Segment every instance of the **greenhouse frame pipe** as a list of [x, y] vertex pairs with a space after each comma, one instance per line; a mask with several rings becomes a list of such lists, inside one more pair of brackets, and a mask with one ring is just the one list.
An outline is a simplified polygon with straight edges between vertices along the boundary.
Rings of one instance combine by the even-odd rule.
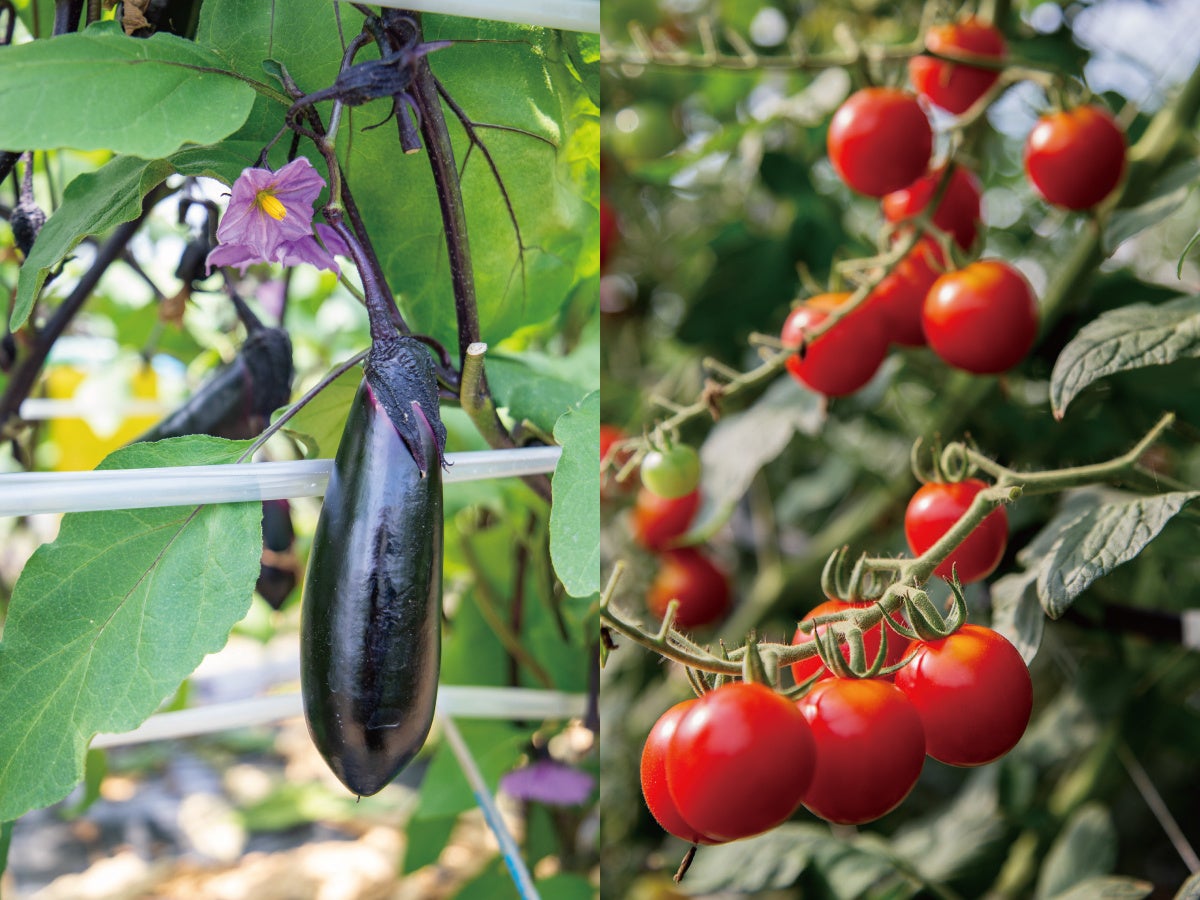
[[[297, 691], [225, 702], [155, 714], [134, 730], [122, 733], [100, 733], [92, 740], [91, 747], [97, 749], [192, 737], [226, 731], [231, 729], [272, 725], [303, 715], [301, 696]], [[444, 685], [438, 687], [437, 712], [444, 717], [503, 720], [538, 720], [578, 718], [585, 714], [587, 695], [525, 688]]]
[[[0, 474], [0, 517], [6, 516], [182, 506], [323, 496], [332, 466], [332, 459], [74, 472]], [[532, 447], [507, 450], [473, 451], [447, 454], [443, 479], [446, 484], [504, 477], [552, 473], [562, 452], [560, 447]]]
[[600, 0], [382, 0], [377, 5], [430, 13], [484, 19], [581, 32], [600, 33]]

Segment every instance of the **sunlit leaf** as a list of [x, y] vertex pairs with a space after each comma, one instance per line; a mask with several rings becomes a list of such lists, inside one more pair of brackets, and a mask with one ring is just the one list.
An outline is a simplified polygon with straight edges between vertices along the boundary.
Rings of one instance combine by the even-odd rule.
[[1122, 307], [1103, 314], [1083, 327], [1062, 351], [1055, 363], [1051, 377], [1050, 394], [1055, 417], [1061, 419], [1068, 405], [1079, 392], [1098, 379], [1121, 371], [1168, 364], [1180, 359], [1200, 357], [1200, 296], [1190, 296], [1159, 305], [1137, 304]]
[[[136, 727], [170, 696], [206, 654], [222, 648], [232, 627], [249, 609], [261, 553], [261, 503], [250, 503], [81, 513], [64, 516], [58, 539], [37, 549], [15, 585], [0, 651], [0, 795], [0, 821], [61, 800], [81, 778], [87, 742], [98, 732], [122, 732]], [[230, 463], [247, 447], [244, 443], [195, 436], [124, 448], [108, 456], [102, 469]]]

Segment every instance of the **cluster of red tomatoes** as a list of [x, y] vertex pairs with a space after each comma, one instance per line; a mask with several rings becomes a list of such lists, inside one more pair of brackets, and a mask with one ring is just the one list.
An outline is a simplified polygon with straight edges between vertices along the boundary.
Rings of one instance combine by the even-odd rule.
[[[977, 374], [998, 374], [1016, 365], [1033, 345], [1038, 325], [1037, 300], [1029, 283], [1015, 267], [1000, 259], [979, 259], [955, 270], [938, 241], [924, 234], [860, 304], [807, 347], [806, 335], [852, 296], [847, 292], [814, 296], [792, 311], [782, 329], [781, 342], [805, 350], [787, 360], [788, 369], [801, 383], [829, 397], [856, 392], [872, 378], [892, 345], [928, 346], [949, 365]], [[908, 72], [915, 91], [873, 86], [852, 94], [833, 115], [827, 135], [828, 156], [839, 177], [855, 192], [880, 199], [885, 220], [899, 224], [925, 212], [944, 179], [941, 197], [928, 219], [966, 253], [974, 246], [981, 220], [980, 185], [975, 175], [960, 164], [930, 170], [934, 134], [923, 105], [930, 104], [957, 115], [980, 103], [999, 79], [999, 69], [958, 63], [923, 55], [911, 59]], [[1027, 138], [1023, 163], [1030, 184], [1047, 202], [1071, 210], [1089, 210], [1107, 197], [1121, 181], [1127, 160], [1124, 134], [1106, 110], [1094, 104], [1044, 115]], [[933, 53], [972, 57], [1000, 65], [1007, 54], [1004, 39], [997, 29], [975, 18], [930, 28], [925, 45]]]
[[927, 756], [954, 766], [978, 766], [1007, 754], [1023, 735], [1032, 709], [1032, 684], [1026, 665], [1014, 647], [996, 631], [966, 624], [946, 638], [920, 643], [894, 679], [830, 677], [819, 681], [796, 702], [759, 683], [732, 682], [666, 710], [650, 731], [641, 757], [641, 782], [646, 805], [664, 830], [689, 842], [713, 844], [740, 839], [771, 829], [791, 817], [801, 805], [820, 818], [840, 824], [860, 824], [877, 819], [897, 807], [915, 786]]
[[[663, 618], [671, 601], [678, 601], [674, 623], [682, 629], [700, 628], [720, 621], [728, 613], [731, 603], [731, 587], [726, 573], [699, 547], [672, 547], [688, 531], [701, 505], [701, 493], [699, 488], [700, 464], [696, 452], [686, 445], [675, 444], [670, 447], [651, 450], [643, 459], [639, 467], [641, 480], [632, 511], [633, 537], [642, 547], [657, 555], [657, 570], [646, 597], [647, 608], [659, 621]], [[626, 436], [617, 427], [601, 424], [601, 497], [610, 498], [621, 489], [613, 474], [622, 468], [622, 460], [613, 460], [609, 468], [603, 465], [613, 445]]]

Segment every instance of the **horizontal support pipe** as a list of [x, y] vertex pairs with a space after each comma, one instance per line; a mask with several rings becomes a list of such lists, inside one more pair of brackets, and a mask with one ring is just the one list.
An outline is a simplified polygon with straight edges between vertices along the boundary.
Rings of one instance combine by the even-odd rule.
[[[74, 472], [0, 474], [0, 516], [20, 516], [36, 514], [165, 507], [323, 496], [332, 466], [332, 459], [302, 461]], [[508, 450], [489, 450], [445, 454], [449, 467], [443, 474], [444, 483], [451, 483], [549, 473], [553, 472], [562, 450], [557, 447], [534, 447]]]

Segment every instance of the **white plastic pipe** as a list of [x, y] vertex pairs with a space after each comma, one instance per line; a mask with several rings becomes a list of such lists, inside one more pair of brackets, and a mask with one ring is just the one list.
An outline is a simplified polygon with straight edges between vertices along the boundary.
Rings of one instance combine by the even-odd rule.
[[571, 31], [599, 33], [600, 27], [600, 0], [379, 0], [378, 5], [388, 7], [546, 27]]
[[[0, 516], [160, 507], [322, 496], [332, 467], [332, 459], [306, 461], [53, 473], [20, 473], [0, 475]], [[557, 447], [529, 448], [452, 453], [445, 455], [450, 467], [443, 472], [444, 483], [450, 483], [553, 472], [562, 451]]]
[[[117, 734], [101, 733], [90, 742], [93, 749], [129, 745], [215, 733], [237, 728], [269, 725], [302, 715], [302, 702], [300, 693], [289, 693], [227, 702], [155, 714], [133, 731]], [[440, 715], [467, 718], [513, 720], [538, 720], [578, 718], [585, 714], [587, 699], [585, 695], [535, 689], [445, 685], [438, 688], [437, 710]]]

